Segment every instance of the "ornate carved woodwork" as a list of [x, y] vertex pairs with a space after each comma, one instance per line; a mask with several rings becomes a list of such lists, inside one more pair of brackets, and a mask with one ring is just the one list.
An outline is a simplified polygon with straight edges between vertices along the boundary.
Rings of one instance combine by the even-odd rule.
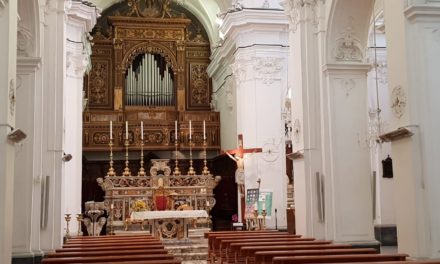
[[[140, 120], [144, 123], [144, 141], [146, 149], [155, 150], [174, 150], [174, 121], [178, 120], [178, 136], [181, 149], [188, 149], [188, 121], [193, 120], [193, 140], [195, 149], [202, 149], [203, 128], [201, 123], [206, 120], [207, 150], [220, 150], [220, 122], [219, 113], [210, 111], [211, 91], [211, 82], [206, 71], [210, 61], [210, 48], [206, 33], [201, 24], [193, 15], [182, 7], [174, 4], [167, 0], [127, 0], [116, 4], [105, 10], [93, 31], [92, 68], [85, 80], [85, 89], [89, 102], [88, 109], [84, 112], [83, 151], [108, 151], [109, 121], [113, 121], [114, 151], [123, 150], [123, 137], [125, 137], [125, 121], [129, 121], [129, 131], [130, 149], [140, 149]], [[138, 56], [146, 53], [160, 55], [172, 71], [174, 98], [172, 105], [162, 106], [126, 105], [126, 71]]]

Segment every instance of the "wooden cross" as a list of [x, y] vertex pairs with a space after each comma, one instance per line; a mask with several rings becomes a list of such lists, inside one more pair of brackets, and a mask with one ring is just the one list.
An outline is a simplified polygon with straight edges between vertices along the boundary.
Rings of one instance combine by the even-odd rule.
[[262, 152], [262, 148], [254, 148], [244, 149], [243, 144], [243, 136], [244, 135], [240, 134], [238, 136], [238, 147], [235, 149], [224, 151], [232, 155], [238, 154], [239, 157], [243, 158], [243, 155], [247, 153], [253, 153]]
[[[238, 147], [235, 149], [230, 150], [223, 152], [226, 154], [237, 163], [237, 171], [241, 170], [242, 173], [244, 173], [244, 164], [243, 160], [244, 158], [244, 154], [255, 153], [262, 152], [262, 148], [253, 148], [245, 149], [243, 146], [243, 135], [239, 133], [238, 138]], [[245, 188], [244, 183], [238, 185], [239, 191], [242, 194], [240, 195], [241, 209], [240, 207], [242, 219], [241, 220], [243, 224], [245, 220], [244, 218], [245, 214]]]

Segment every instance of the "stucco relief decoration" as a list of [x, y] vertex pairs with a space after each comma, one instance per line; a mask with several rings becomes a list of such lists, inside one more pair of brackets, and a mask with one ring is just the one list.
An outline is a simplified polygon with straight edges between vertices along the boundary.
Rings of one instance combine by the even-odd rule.
[[90, 91], [89, 100], [90, 104], [98, 105], [107, 104], [108, 102], [108, 85], [107, 81], [109, 77], [109, 67], [107, 62], [99, 61], [94, 61], [92, 69], [89, 79]]
[[9, 85], [9, 105], [10, 115], [13, 116], [14, 116], [15, 112], [16, 94], [15, 87], [15, 80], [13, 79], [11, 79]]
[[33, 44], [33, 39], [31, 31], [22, 24], [21, 19], [18, 24], [17, 37], [17, 55], [20, 56], [29, 56], [31, 55], [34, 43]]
[[297, 29], [298, 25], [301, 21], [300, 17], [300, 13], [301, 9], [306, 8], [310, 9], [312, 15], [304, 20], [310, 22], [314, 25], [317, 26], [319, 22], [317, 12], [317, 4], [318, 0], [284, 0], [281, 4], [284, 8], [285, 12], [289, 18], [290, 22], [290, 26], [289, 27], [292, 32], [295, 33]]
[[346, 96], [349, 97], [351, 92], [355, 87], [356, 85], [354, 80], [352, 79], [342, 79], [341, 82], [341, 87], [342, 87], [344, 91]]
[[264, 84], [271, 84], [276, 80], [280, 80], [281, 78], [280, 74], [282, 67], [282, 58], [264, 57], [266, 58], [257, 58], [254, 60], [254, 64], [253, 68], [257, 73], [256, 79], [262, 79]]
[[361, 44], [360, 40], [356, 35], [351, 22], [348, 23], [350, 24], [346, 27], [345, 31], [341, 32], [341, 37], [336, 40], [335, 58], [339, 61], [363, 61], [363, 48]]
[[262, 8], [266, 9], [270, 8], [270, 5], [268, 0], [264, 0], [262, 7]]
[[404, 90], [402, 86], [398, 85], [399, 86], [394, 87], [391, 94], [391, 106], [393, 110], [394, 115], [398, 118], [402, 117], [405, 111], [407, 103], [407, 98]]
[[244, 82], [246, 79], [246, 70], [245, 67], [247, 66], [242, 63], [236, 62], [230, 66], [233, 74], [236, 85], [236, 87], [239, 87], [241, 82]]
[[190, 78], [191, 95], [192, 105], [209, 105], [209, 78], [207, 74], [207, 64], [201, 64], [191, 63], [190, 66], [190, 74], [191, 80]]
[[131, 9], [128, 16], [147, 17], [155, 17], [168, 18], [175, 17], [171, 10], [171, 4], [172, 0], [161, 0], [163, 1], [157, 0], [127, 0], [127, 4]]
[[226, 102], [226, 106], [228, 109], [230, 113], [232, 113], [234, 106], [234, 98], [233, 96], [232, 85], [231, 81], [227, 81], [225, 84], [225, 92]]

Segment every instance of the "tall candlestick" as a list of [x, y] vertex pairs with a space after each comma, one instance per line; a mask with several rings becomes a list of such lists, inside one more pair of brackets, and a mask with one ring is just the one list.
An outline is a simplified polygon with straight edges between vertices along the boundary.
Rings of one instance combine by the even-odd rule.
[[205, 141], [206, 137], [206, 128], [205, 119], [203, 122], [203, 138]]
[[112, 121], [110, 121], [110, 139], [113, 139], [112, 132]]
[[144, 136], [143, 133], [144, 135], [143, 130], [143, 121], [141, 121], [141, 140], [145, 139], [144, 138]]
[[176, 121], [175, 119], [175, 139], [177, 142], [178, 134], [177, 119]]
[[191, 121], [190, 119], [189, 124], [189, 139], [193, 138], [191, 136], [192, 132], [191, 129], [192, 131]]
[[126, 140], [128, 140], [128, 121], [126, 121], [126, 125], [125, 123], [126, 127], [125, 131], [126, 129]]

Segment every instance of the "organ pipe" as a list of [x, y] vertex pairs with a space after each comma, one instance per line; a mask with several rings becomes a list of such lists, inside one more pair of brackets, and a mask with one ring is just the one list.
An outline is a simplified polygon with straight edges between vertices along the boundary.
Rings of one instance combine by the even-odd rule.
[[173, 106], [175, 102], [173, 88], [173, 72], [163, 57], [156, 55], [146, 53], [138, 56], [128, 68], [125, 77], [125, 101], [126, 105], [145, 106]]

